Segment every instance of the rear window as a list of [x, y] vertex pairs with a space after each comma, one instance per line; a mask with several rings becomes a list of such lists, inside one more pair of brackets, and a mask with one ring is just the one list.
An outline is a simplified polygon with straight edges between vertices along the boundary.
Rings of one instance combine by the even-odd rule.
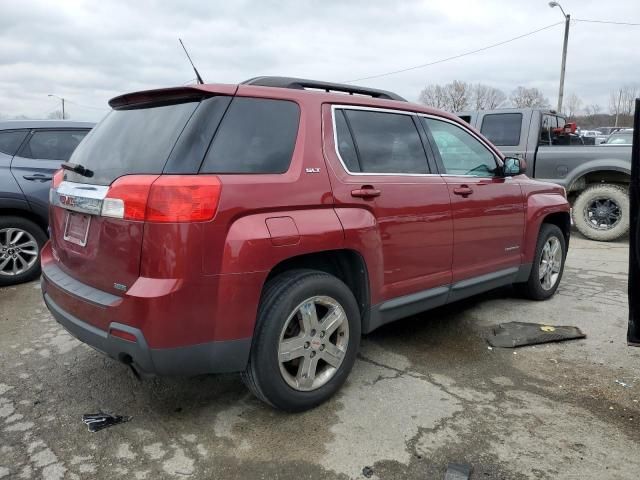
[[489, 114], [484, 116], [480, 132], [496, 146], [518, 146], [520, 143], [520, 135], [522, 123], [522, 113], [506, 113], [502, 114]]
[[94, 172], [93, 177], [85, 177], [68, 171], [66, 178], [70, 181], [103, 185], [111, 184], [118, 177], [128, 174], [158, 174], [162, 172], [173, 147], [186, 124], [198, 105], [199, 101], [188, 102], [142, 108], [112, 110], [89, 134], [72, 155], [70, 162], [80, 164]]
[[292, 101], [237, 97], [234, 98], [217, 131], [201, 168], [201, 173], [233, 173], [274, 174], [287, 172], [290, 164], [297, 135], [300, 114], [298, 105]]
[[20, 130], [16, 130], [12, 131], [6, 131], [0, 132], [0, 152], [9, 155], [13, 156], [22, 142], [26, 135], [28, 131]]

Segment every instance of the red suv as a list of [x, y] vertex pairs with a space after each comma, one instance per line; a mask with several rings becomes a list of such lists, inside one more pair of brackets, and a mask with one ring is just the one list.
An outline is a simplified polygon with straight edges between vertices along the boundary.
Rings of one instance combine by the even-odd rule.
[[563, 187], [534, 181], [524, 175], [524, 159], [506, 158], [473, 128], [452, 115], [410, 103], [390, 92], [345, 85], [281, 77], [259, 77], [237, 85], [199, 85], [126, 94], [109, 101], [113, 109], [89, 135], [55, 177], [51, 192], [51, 239], [42, 251], [42, 289], [45, 302], [58, 322], [77, 338], [143, 374], [180, 375], [240, 371], [248, 387], [262, 400], [287, 411], [302, 411], [323, 402], [340, 388], [354, 364], [361, 336], [388, 322], [512, 283], [528, 297], [540, 300], [553, 296], [562, 276], [570, 232], [569, 208]]

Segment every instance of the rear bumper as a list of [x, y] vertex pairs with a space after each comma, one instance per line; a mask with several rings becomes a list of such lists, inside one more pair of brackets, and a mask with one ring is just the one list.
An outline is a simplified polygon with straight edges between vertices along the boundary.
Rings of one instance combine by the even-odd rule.
[[[77, 318], [57, 305], [45, 291], [44, 301], [55, 319], [73, 336], [111, 358], [127, 363], [130, 361], [142, 373], [148, 375], [194, 375], [206, 373], [224, 373], [245, 370], [251, 345], [251, 338], [246, 339], [212, 342], [176, 348], [156, 349], [149, 348], [141, 331], [133, 327], [115, 322], [110, 323], [109, 331], [101, 330]], [[135, 342], [122, 339], [111, 334], [112, 328], [132, 334], [136, 338]]]

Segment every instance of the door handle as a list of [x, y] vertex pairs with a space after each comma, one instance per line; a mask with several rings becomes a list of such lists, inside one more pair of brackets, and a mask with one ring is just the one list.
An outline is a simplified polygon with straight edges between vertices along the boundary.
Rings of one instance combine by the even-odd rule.
[[22, 177], [26, 180], [33, 181], [38, 181], [43, 182], [52, 180], [52, 176], [48, 175], [36, 174], [32, 175], [26, 175]]
[[465, 198], [472, 194], [473, 193], [473, 189], [466, 185], [462, 185], [459, 187], [457, 187], [453, 189], [453, 193], [457, 195], [459, 195]]
[[356, 189], [351, 191], [351, 196], [359, 198], [372, 198], [377, 197], [381, 195], [381, 191], [377, 189], [370, 185], [363, 185], [360, 189]]

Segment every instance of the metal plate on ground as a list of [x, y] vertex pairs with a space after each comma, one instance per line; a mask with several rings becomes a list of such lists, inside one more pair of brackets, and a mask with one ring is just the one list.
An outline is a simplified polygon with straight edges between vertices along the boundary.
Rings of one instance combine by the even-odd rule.
[[488, 343], [494, 347], [511, 348], [522, 346], [585, 338], [586, 336], [579, 328], [571, 326], [554, 326], [542, 324], [519, 322], [510, 322], [497, 325], [487, 338]]

